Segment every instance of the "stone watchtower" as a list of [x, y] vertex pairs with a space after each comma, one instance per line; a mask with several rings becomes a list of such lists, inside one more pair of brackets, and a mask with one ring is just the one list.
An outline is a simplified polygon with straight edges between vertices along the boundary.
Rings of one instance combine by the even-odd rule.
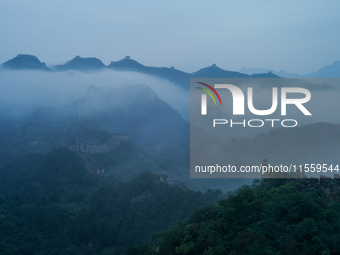
[[84, 152], [85, 148], [84, 143], [78, 139], [78, 136], [76, 139], [71, 142], [70, 146], [70, 150], [73, 151], [78, 152], [76, 153], [83, 152]]

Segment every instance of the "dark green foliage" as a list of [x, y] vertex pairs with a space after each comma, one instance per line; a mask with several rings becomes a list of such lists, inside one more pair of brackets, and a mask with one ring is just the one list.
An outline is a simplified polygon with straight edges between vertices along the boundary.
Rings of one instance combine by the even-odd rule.
[[[20, 157], [0, 168], [0, 254], [121, 254], [132, 244], [139, 245], [149, 240], [152, 232], [162, 231], [174, 225], [178, 219], [183, 219], [196, 209], [208, 204], [221, 195], [221, 191], [209, 191], [204, 194], [200, 192], [184, 191], [180, 188], [160, 181], [152, 174], [145, 172], [127, 182], [122, 182], [111, 176], [97, 176], [87, 173], [83, 166], [78, 160], [75, 154], [64, 148], [59, 148], [44, 154], [31, 154]], [[136, 247], [141, 253], [146, 247]]]
[[[237, 194], [220, 200], [218, 205], [211, 205], [197, 211], [184, 221], [180, 222], [171, 230], [158, 235], [154, 235], [149, 244], [149, 252], [159, 246], [160, 254], [214, 254], [309, 254], [340, 254], [339, 240], [340, 234], [340, 211], [339, 198], [338, 187], [334, 188], [331, 201], [327, 192], [322, 186], [313, 187], [303, 186], [298, 182], [289, 182], [281, 185], [275, 180], [267, 180], [260, 184], [249, 187], [245, 186], [239, 190]], [[144, 245], [143, 254], [147, 254]]]

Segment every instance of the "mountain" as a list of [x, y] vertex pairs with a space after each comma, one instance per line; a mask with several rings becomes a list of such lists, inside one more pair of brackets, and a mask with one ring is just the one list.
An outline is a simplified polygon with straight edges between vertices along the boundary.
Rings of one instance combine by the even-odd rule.
[[268, 73], [261, 73], [253, 74], [249, 77], [254, 78], [282, 78], [279, 76], [274, 74], [270, 71], [266, 72]]
[[[308, 79], [307, 80], [296, 78], [282, 78], [270, 72], [269, 72], [265, 74], [255, 74], [251, 75], [251, 78], [281, 78], [279, 79], [275, 79], [275, 80], [274, 84], [272, 79], [262, 79], [260, 85], [262, 87], [266, 88], [270, 88], [274, 86], [275, 84], [275, 87], [296, 87], [305, 88], [309, 90], [316, 91], [321, 91], [334, 90], [335, 88], [334, 86], [330, 85], [326, 82], [315, 84], [310, 83]], [[235, 83], [237, 86], [237, 81]]]
[[240, 72], [251, 75], [257, 73], [261, 73], [270, 72], [278, 76], [288, 78], [339, 78], [340, 76], [340, 60], [339, 62], [338, 60], [331, 64], [332, 65], [327, 65], [316, 72], [313, 72], [306, 75], [300, 75], [296, 73], [287, 73], [286, 71], [282, 70], [278, 72], [272, 69], [260, 68], [248, 68], [245, 66], [241, 68]]
[[[148, 87], [144, 85], [134, 85], [117, 88], [100, 88], [93, 85], [88, 88], [88, 94], [81, 99], [64, 106], [48, 107], [33, 107], [19, 119], [15, 117], [1, 116], [0, 121], [0, 151], [4, 153], [0, 155], [2, 161], [9, 157], [9, 152], [15, 155], [30, 152], [45, 152], [59, 146], [69, 147], [72, 140], [78, 138], [88, 144], [99, 145], [103, 144], [109, 140], [111, 133], [128, 133], [131, 142], [168, 163], [169, 169], [176, 170], [179, 166], [183, 167], [188, 166], [189, 152], [189, 123], [182, 118], [180, 114], [163, 101]], [[0, 105], [0, 110], [6, 112], [9, 107], [5, 105]], [[20, 106], [15, 109], [19, 111]]]
[[250, 75], [254, 74], [255, 73], [267, 73], [265, 72], [271, 71], [271, 70], [264, 68], [248, 68], [245, 66], [243, 66], [240, 70], [240, 72]]
[[158, 97], [155, 92], [145, 85], [128, 85], [116, 88], [106, 87], [101, 88], [91, 85], [87, 90], [87, 96], [75, 103], [76, 108], [88, 117], [91, 121], [95, 123], [96, 128], [103, 130], [110, 133], [115, 132], [121, 132], [128, 133], [132, 140], [139, 146], [153, 153], [157, 154], [164, 153], [164, 151], [173, 150], [174, 154], [177, 151], [186, 154], [189, 148], [186, 144], [189, 140], [189, 123], [182, 118], [180, 114], [160, 99]]
[[260, 68], [248, 68], [245, 66], [243, 66], [240, 70], [240, 72], [250, 75], [261, 74], [270, 72], [275, 75], [286, 78], [297, 78], [301, 77], [299, 74], [295, 73], [287, 73], [286, 71], [282, 70], [278, 71], [278, 72], [272, 69]]
[[217, 64], [214, 64], [208, 67], [204, 68], [203, 68], [198, 71], [191, 74], [191, 77], [194, 78], [249, 78], [249, 75], [244, 74], [242, 73], [231, 71], [227, 71], [220, 68], [215, 65]]
[[289, 78], [298, 78], [303, 77], [297, 73], [287, 73], [286, 71], [282, 70], [278, 71], [278, 72], [273, 70], [269, 70], [271, 71], [275, 74], [282, 77]]
[[130, 56], [126, 56], [125, 58], [118, 61], [111, 61], [110, 65], [108, 65], [108, 67], [113, 69], [125, 71], [131, 71], [146, 72], [148, 68], [135, 60], [131, 59]]
[[[189, 154], [189, 123], [183, 119], [179, 113], [164, 102], [146, 85], [129, 85], [117, 88], [105, 87], [101, 88], [93, 85], [87, 89], [87, 96], [65, 106], [45, 107], [31, 107], [27, 114], [22, 116], [20, 121], [15, 118], [6, 117], [0, 118], [0, 139], [3, 149], [10, 151], [14, 149], [20, 153], [25, 151], [43, 152], [59, 145], [68, 146], [77, 136], [85, 142], [98, 143], [103, 142], [109, 138], [107, 134], [118, 133], [128, 133], [132, 142], [151, 153], [159, 156], [170, 157], [175, 157], [174, 163], [186, 161]], [[0, 106], [0, 110], [5, 111], [9, 108], [4, 104]], [[20, 111], [18, 106], [15, 111]], [[34, 146], [31, 144], [36, 141]]]
[[[166, 79], [179, 85], [188, 90], [189, 86], [190, 78], [246, 78], [253, 77], [242, 73], [224, 70], [218, 67], [214, 63], [212, 66], [201, 69], [198, 71], [190, 74], [176, 69], [173, 67], [169, 68], [163, 67], [155, 67], [145, 66], [132, 59], [128, 55], [122, 60], [116, 62], [112, 61], [108, 68], [120, 71], [132, 71], [139, 72], [151, 75], [160, 77]], [[276, 76], [271, 73], [265, 73], [263, 74], [259, 74], [257, 78], [276, 78], [279, 76]]]
[[[65, 106], [45, 107], [33, 107], [19, 119], [15, 117], [3, 116], [0, 120], [0, 166], [20, 155], [24, 155], [30, 152], [39, 153], [49, 151], [60, 146], [69, 148], [72, 141], [77, 138], [87, 145], [99, 146], [107, 143], [114, 133], [127, 133], [133, 146], [120, 148], [124, 151], [88, 155], [94, 162], [104, 168], [110, 173], [117, 175], [126, 180], [143, 171], [148, 171], [154, 173], [165, 173], [172, 179], [186, 183], [190, 189], [205, 191], [210, 188], [219, 188], [226, 191], [235, 189], [251, 181], [241, 179], [237, 180], [223, 179], [208, 179], [194, 180], [189, 177], [189, 144], [190, 134], [189, 123], [181, 117], [179, 113], [161, 100], [147, 85], [132, 85], [115, 88], [107, 87], [97, 87], [93, 85], [88, 88], [87, 95], [80, 99]], [[0, 111], [4, 112], [8, 107], [0, 105]], [[16, 107], [16, 113], [20, 108]]]
[[[267, 73], [263, 73], [252, 76], [238, 72], [224, 70], [218, 67], [214, 64], [209, 67], [203, 68], [196, 72], [190, 74], [176, 69], [173, 66], [169, 68], [165, 67], [160, 67], [146, 66], [132, 59], [128, 56], [118, 61], [113, 61], [107, 66], [104, 65], [101, 60], [93, 57], [91, 58], [83, 58], [77, 55], [76, 57], [62, 65], [56, 65], [52, 67], [56, 71], [78, 70], [83, 72], [94, 71], [98, 71], [107, 68], [119, 71], [127, 71], [138, 72], [166, 79], [179, 85], [187, 90], [189, 88], [190, 78], [246, 78], [250, 77], [263, 78], [276, 78], [278, 77], [269, 72]], [[19, 69], [32, 69], [31, 67], [22, 65]], [[13, 61], [10, 60], [3, 64], [4, 68], [8, 62]], [[33, 57], [40, 62], [36, 57], [32, 56]], [[21, 54], [17, 56], [22, 56]]]
[[190, 81], [190, 74], [184, 72], [176, 69], [173, 67], [169, 68], [163, 67], [157, 67], [145, 66], [130, 58], [130, 56], [127, 56], [123, 59], [118, 61], [112, 61], [108, 67], [109, 68], [119, 71], [133, 71], [160, 77], [166, 79], [179, 85], [187, 89], [188, 85]]
[[[159, 67], [145, 66], [127, 56], [125, 58], [118, 61], [113, 61], [107, 66], [104, 65], [101, 60], [93, 57], [91, 58], [83, 58], [77, 55], [76, 57], [62, 65], [57, 65], [52, 68], [57, 71], [78, 70], [83, 72], [98, 71], [107, 68], [119, 71], [129, 71], [142, 73], [166, 79], [180, 86], [186, 90], [189, 90], [190, 78], [270, 78], [293, 77], [299, 76], [296, 74], [288, 74], [283, 71], [277, 72], [270, 70], [264, 73], [267, 69], [262, 68], [256, 69], [248, 69], [244, 66], [241, 70], [248, 72], [255, 71], [260, 72], [251, 75], [239, 72], [225, 70], [218, 67], [214, 64], [208, 67], [203, 68], [196, 72], [190, 74], [176, 69], [173, 67], [169, 68], [163, 67]], [[1, 67], [13, 69], [34, 69], [52, 71], [45, 64], [40, 62], [36, 56], [19, 54], [16, 58], [10, 60], [4, 63]], [[300, 77], [336, 77], [340, 69], [340, 61], [336, 61], [332, 65], [324, 67], [315, 73]], [[310, 89], [322, 90], [333, 89], [332, 86], [325, 84], [322, 86], [316, 86], [303, 82], [305, 83], [301, 86]], [[289, 81], [280, 81], [283, 83], [289, 83]]]
[[[46, 153], [33, 153], [19, 156], [14, 160], [5, 165], [0, 167], [0, 202], [1, 208], [0, 227], [0, 237], [1, 241], [0, 254], [121, 254], [132, 244], [140, 244], [149, 240], [152, 232], [165, 230], [174, 225], [177, 220], [188, 217], [191, 212], [208, 204], [222, 195], [221, 191], [208, 191], [204, 194], [188, 190], [184, 190], [176, 185], [172, 185], [168, 183], [158, 175], [145, 172], [128, 181], [120, 181], [113, 176], [95, 175], [88, 173], [84, 167], [78, 159], [77, 154], [65, 148], [58, 148]], [[129, 156], [134, 157], [135, 150]], [[123, 159], [115, 158], [116, 162]]]
[[83, 58], [79, 56], [76, 56], [76, 57], [62, 65], [57, 65], [52, 67], [57, 71], [76, 70], [83, 71], [100, 70], [104, 68], [105, 66], [102, 62], [102, 61], [98, 59], [93, 57], [89, 58]]
[[335, 62], [322, 68], [316, 72], [311, 73], [307, 75], [306, 76], [306, 77], [317, 78], [339, 78], [340, 76], [340, 61], [335, 61]]
[[175, 227], [162, 233], [155, 233], [147, 244], [139, 246], [131, 246], [125, 255], [143, 254], [147, 255], [155, 253], [156, 248], [160, 254], [188, 254], [203, 255], [212, 254], [216, 255], [257, 254], [265, 255], [282, 254], [314, 255], [319, 254], [327, 255], [334, 254], [340, 254], [339, 235], [339, 224], [340, 210], [338, 205], [340, 198], [339, 179], [333, 180], [306, 180], [273, 179], [253, 183], [252, 187], [246, 186], [241, 189], [234, 195], [219, 200], [217, 205], [210, 205], [192, 213], [188, 218], [177, 223]]
[[51, 69], [47, 67], [45, 63], [41, 62], [40, 61], [36, 56], [25, 54], [19, 54], [14, 58], [12, 59], [7, 61], [1, 65], [3, 68], [15, 70], [21, 70], [25, 69], [34, 70], [53, 71]]

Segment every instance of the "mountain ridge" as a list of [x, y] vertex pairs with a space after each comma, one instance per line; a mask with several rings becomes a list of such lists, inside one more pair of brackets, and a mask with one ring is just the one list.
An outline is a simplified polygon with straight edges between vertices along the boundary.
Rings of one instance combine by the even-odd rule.
[[79, 56], [77, 56], [71, 60], [67, 62], [63, 65], [56, 65], [52, 67], [57, 71], [66, 71], [71, 69], [74, 70], [84, 71], [95, 70], [100, 70], [106, 66], [102, 63], [102, 61], [94, 57], [87, 58], [83, 58]]
[[[97, 71], [105, 69], [110, 69], [118, 71], [127, 71], [138, 72], [166, 79], [179, 85], [182, 87], [187, 88], [191, 78], [208, 78], [213, 77], [236, 78], [248, 78], [253, 76], [238, 72], [221, 69], [214, 64], [192, 73], [188, 73], [177, 69], [173, 66], [169, 67], [162, 67], [146, 66], [134, 60], [129, 56], [117, 61], [113, 61], [108, 65], [103, 64], [103, 62], [97, 58], [91, 57], [84, 58], [79, 56], [77, 56], [64, 64], [52, 66], [52, 69], [47, 67], [44, 63], [40, 63], [46, 66], [46, 68], [40, 70], [57, 71], [70, 71], [75, 70], [84, 72]], [[29, 65], [25, 65], [17, 66], [14, 64], [18, 62], [18, 57], [24, 54], [18, 54], [18, 56], [2, 64], [2, 67], [14, 70], [31, 69]], [[273, 75], [269, 73], [264, 73], [259, 76], [262, 77], [273, 78]], [[36, 56], [28, 55], [29, 57], [38, 59]], [[8, 66], [8, 62], [15, 63]]]
[[27, 54], [19, 54], [14, 58], [9, 60], [4, 63], [0, 66], [6, 69], [19, 70], [27, 69], [31, 70], [33, 69], [37, 70], [50, 71], [54, 71], [48, 67], [47, 67], [45, 63], [40, 61], [36, 56]]
[[272, 72], [272, 73], [281, 77], [288, 78], [339, 78], [340, 76], [340, 61], [338, 60], [337, 60], [332, 63], [333, 64], [327, 65], [319, 69], [318, 71], [309, 73], [310, 74], [301, 75], [297, 73], [288, 73], [284, 70], [276, 71], [272, 69], [262, 68], [248, 68], [244, 65], [239, 71], [249, 75], [250, 75], [261, 72], [263, 73], [266, 72]]
[[16, 57], [5, 62], [0, 67], [5, 69], [18, 70], [32, 70], [55, 71], [59, 72], [76, 70], [83, 72], [93, 72], [100, 71], [105, 69], [108, 70], [136, 72], [158, 77], [165, 79], [187, 89], [191, 78], [310, 78], [335, 78], [340, 76], [340, 61], [337, 61], [320, 69], [316, 72], [311, 73], [307, 75], [301, 75], [294, 73], [290, 74], [282, 70], [278, 72], [272, 69], [258, 68], [247, 68], [244, 66], [239, 72], [235, 71], [225, 70], [219, 67], [215, 64], [201, 69], [192, 73], [188, 73], [177, 69], [173, 66], [169, 67], [162, 67], [146, 66], [133, 59], [129, 56], [117, 61], [111, 61], [109, 65], [105, 65], [100, 59], [93, 57], [83, 57], [77, 56], [64, 64], [52, 66], [52, 69], [48, 67], [35, 56], [26, 54], [18, 54]]

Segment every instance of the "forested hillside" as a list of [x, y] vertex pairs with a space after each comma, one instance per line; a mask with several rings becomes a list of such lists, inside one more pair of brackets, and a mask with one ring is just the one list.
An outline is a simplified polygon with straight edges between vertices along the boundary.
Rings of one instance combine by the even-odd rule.
[[208, 204], [213, 200], [221, 196], [222, 192], [209, 190], [205, 194], [189, 190], [185, 191], [179, 187], [162, 182], [152, 174], [145, 172], [126, 182], [122, 182], [111, 176], [93, 175], [87, 172], [74, 153], [65, 148], [58, 148], [44, 154], [32, 153], [5, 164], [0, 170], [0, 254], [73, 254], [122, 254], [126, 248], [133, 244], [139, 244], [148, 241], [152, 232], [164, 230], [174, 225], [178, 219], [183, 219], [196, 209]]
[[245, 186], [239, 190], [237, 194], [226, 198], [220, 199], [217, 205], [210, 205], [191, 214], [189, 218], [179, 222], [170, 230], [162, 233], [154, 234], [151, 240], [147, 245], [131, 247], [126, 254], [154, 254], [157, 249], [159, 254], [213, 255], [260, 254], [304, 254], [308, 255], [319, 254], [326, 255], [340, 253], [339, 235], [340, 223], [340, 188], [336, 182], [329, 186], [315, 183], [305, 180], [288, 181], [284, 179], [268, 179], [260, 183], [255, 181], [252, 187]]

